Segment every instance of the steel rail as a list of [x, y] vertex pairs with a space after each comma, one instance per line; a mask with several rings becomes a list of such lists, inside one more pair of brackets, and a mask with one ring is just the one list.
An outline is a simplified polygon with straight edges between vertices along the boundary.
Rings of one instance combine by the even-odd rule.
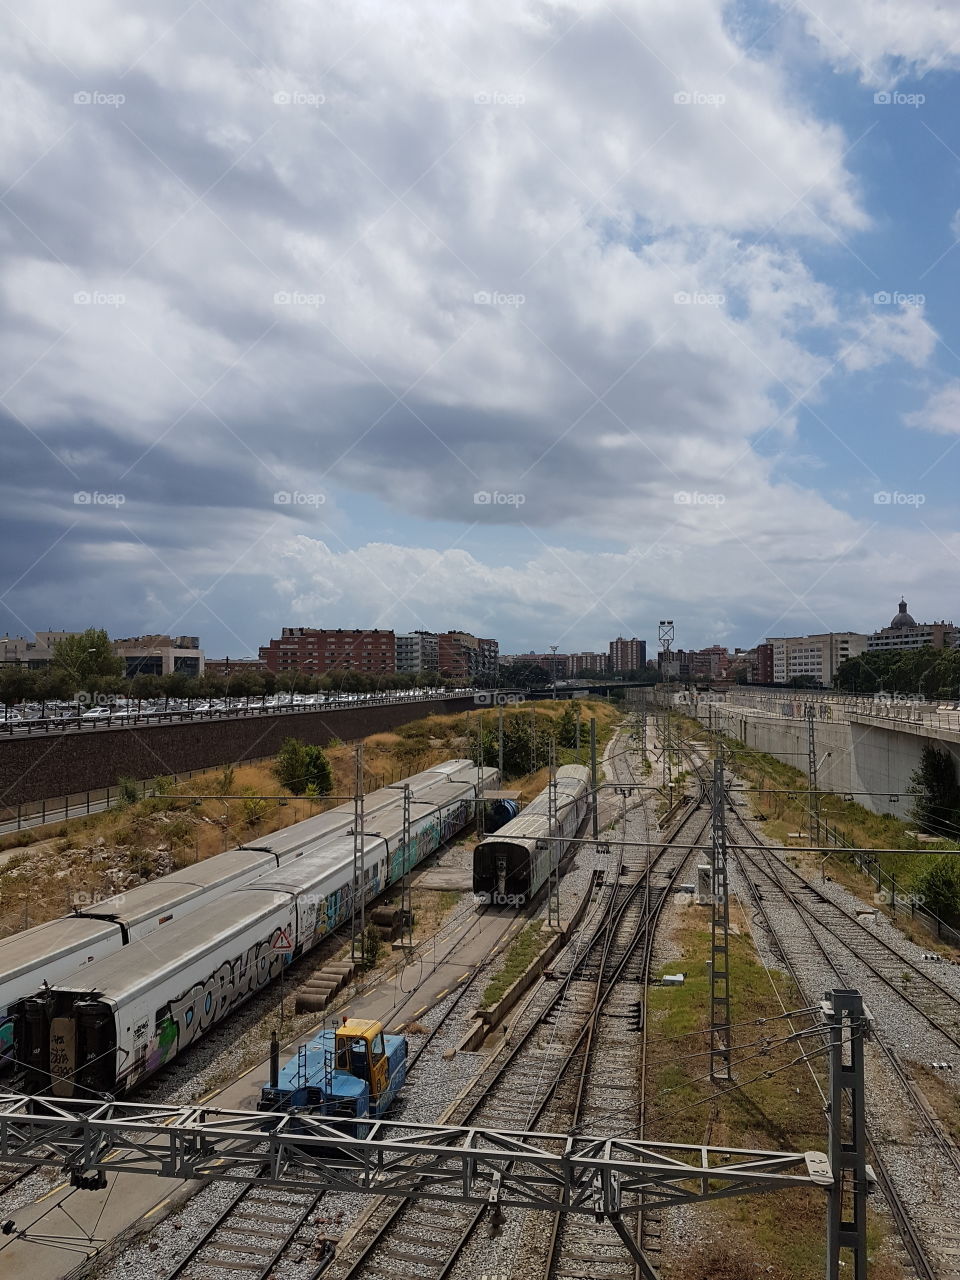
[[[921, 1280], [938, 1280], [938, 1271], [928, 1254], [922, 1237], [895, 1185], [871, 1128], [867, 1125], [867, 1138], [873, 1157], [873, 1166], [906, 1250]], [[878, 1033], [874, 1032], [874, 1039], [890, 1063], [927, 1128], [956, 1169], [960, 1172], [960, 1157], [928, 1114], [896, 1053]], [[838, 960], [827, 951], [810, 922], [818, 919], [768, 872], [764, 872], [794, 908], [821, 957], [828, 967], [845, 986], [850, 986], [850, 978]], [[771, 920], [764, 901], [749, 876], [745, 875], [768, 934], [775, 944], [791, 977], [804, 998], [808, 998], [796, 966], [787, 953]], [[741, 861], [744, 847], [731, 840], [730, 851]], [[882, 979], [893, 991], [898, 990], [886, 979]], [[759, 843], [753, 847], [767, 849]]]
[[[582, 1059], [573, 1108], [573, 1124], [577, 1125], [581, 1120], [589, 1074], [597, 1042], [598, 1016], [628, 964], [641, 944], [643, 949], [639, 974], [643, 985], [643, 1013], [641, 1029], [638, 1112], [639, 1138], [644, 1137], [644, 1124], [648, 1020], [646, 1012], [656, 930], [670, 893], [688, 860], [689, 852], [684, 852], [670, 873], [667, 885], [660, 889], [655, 904], [651, 900], [651, 877], [646, 868], [642, 880], [645, 897], [643, 912], [616, 972], [610, 978], [601, 992], [602, 972], [599, 978], [595, 1007], [590, 1019], [587, 1043]], [[554, 1277], [562, 1259], [563, 1231], [569, 1224], [561, 1223], [561, 1214], [554, 1214], [552, 1219], [545, 1274], [548, 1280]], [[642, 1231], [643, 1207], [641, 1202], [636, 1209], [638, 1240]], [[631, 1274], [635, 1277], [640, 1274], [639, 1265], [631, 1261]], [[704, 791], [702, 787], [698, 804], [703, 801]]]
[[[615, 923], [622, 919], [642, 884], [642, 880], [629, 887], [622, 884], [620, 875], [624, 853], [621, 848], [616, 874], [611, 883], [610, 905], [591, 937], [545, 1007], [489, 1077], [482, 1071], [473, 1085], [479, 1096], [460, 1114], [459, 1123], [468, 1123], [489, 1100], [495, 1088], [502, 1084], [532, 1038], [565, 1000], [571, 985], [600, 949], [603, 960], [608, 955]], [[346, 1270], [338, 1273], [339, 1280], [356, 1280], [375, 1253], [383, 1247], [396, 1227], [401, 1225], [410, 1208], [405, 1202], [390, 1207], [386, 1218], [376, 1227], [372, 1236], [349, 1263]], [[472, 1236], [487, 1209], [470, 1209], [457, 1225], [457, 1237], [442, 1259], [433, 1261], [425, 1256], [417, 1260], [423, 1268], [432, 1267], [431, 1280], [445, 1280]], [[587, 1014], [576, 1040], [562, 1060], [555, 1068], [531, 1119], [535, 1124], [554, 1097], [569, 1064], [579, 1051], [594, 1012]], [[669, 838], [661, 844], [660, 854], [650, 860], [651, 869], [670, 847]], [[683, 829], [693, 812], [691, 808], [670, 835], [674, 837]], [[630, 956], [628, 952], [620, 964], [624, 966]], [[604, 963], [599, 968], [602, 981]], [[627, 893], [617, 898], [623, 888]]]

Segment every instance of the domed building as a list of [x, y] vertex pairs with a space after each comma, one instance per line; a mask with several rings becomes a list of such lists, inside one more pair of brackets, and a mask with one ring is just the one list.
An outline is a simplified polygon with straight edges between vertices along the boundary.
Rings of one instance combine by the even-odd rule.
[[867, 653], [882, 650], [913, 650], [928, 646], [937, 649], [957, 647], [960, 642], [960, 631], [952, 624], [944, 621], [918, 624], [909, 612], [905, 599], [901, 598], [897, 612], [888, 626], [870, 635], [867, 640]]
[[901, 599], [898, 609], [898, 613], [893, 618], [887, 629], [897, 629], [907, 627], [915, 627], [917, 624], [907, 610], [907, 604], [905, 600]]

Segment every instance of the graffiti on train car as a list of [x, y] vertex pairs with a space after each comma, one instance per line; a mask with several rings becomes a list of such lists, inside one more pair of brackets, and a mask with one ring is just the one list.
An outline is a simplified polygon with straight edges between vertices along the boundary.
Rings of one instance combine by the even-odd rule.
[[405, 872], [416, 866], [420, 861], [438, 848], [442, 843], [458, 833], [470, 820], [473, 814], [473, 800], [464, 800], [444, 810], [440, 815], [434, 815], [413, 826], [410, 841], [405, 844], [400, 841], [391, 853], [389, 877], [391, 881], [401, 878]]
[[149, 1069], [153, 1070], [173, 1054], [181, 1052], [198, 1036], [223, 1017], [237, 1004], [278, 976], [286, 958], [273, 947], [274, 930], [270, 937], [251, 946], [241, 955], [218, 966], [205, 981], [194, 984], [160, 1011], [157, 1018], [156, 1047], [150, 1058]]

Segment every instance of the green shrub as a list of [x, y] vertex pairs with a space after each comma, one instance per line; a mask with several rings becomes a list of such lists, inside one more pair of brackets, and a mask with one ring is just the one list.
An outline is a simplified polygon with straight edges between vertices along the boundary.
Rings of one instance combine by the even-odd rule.
[[117, 779], [117, 787], [120, 804], [133, 804], [138, 802], [141, 797], [140, 787], [137, 781], [129, 777], [124, 776]]
[[253, 826], [262, 820], [267, 810], [267, 806], [265, 801], [255, 796], [251, 796], [244, 799], [242, 803], [242, 807], [245, 823], [249, 826]]
[[215, 784], [215, 790], [217, 795], [227, 795], [232, 793], [235, 780], [235, 767], [229, 764], [224, 766], [217, 778]]
[[287, 790], [296, 795], [305, 794], [307, 787], [313, 785], [318, 795], [328, 794], [332, 790], [333, 778], [329, 762], [320, 746], [308, 745], [292, 737], [284, 741], [276, 758], [274, 771], [279, 781]]

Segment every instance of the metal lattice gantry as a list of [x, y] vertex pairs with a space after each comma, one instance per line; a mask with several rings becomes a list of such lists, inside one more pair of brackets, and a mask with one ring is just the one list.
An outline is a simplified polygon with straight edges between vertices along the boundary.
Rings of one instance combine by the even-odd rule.
[[137, 1173], [184, 1180], [266, 1181], [273, 1185], [472, 1204], [499, 1211], [506, 1207], [588, 1215], [609, 1221], [646, 1278], [656, 1276], [632, 1232], [639, 1202], [647, 1209], [803, 1187], [826, 1192], [827, 1280], [839, 1280], [843, 1253], [852, 1258], [852, 1280], [866, 1280], [865, 1201], [873, 1180], [866, 1158], [863, 1044], [870, 1021], [857, 991], [829, 992], [822, 1008], [830, 1036], [830, 1157], [818, 1151], [784, 1152], [483, 1128], [373, 1121], [356, 1137], [351, 1122], [330, 1120], [308, 1114], [254, 1112], [189, 1105], [159, 1105], [0, 1094], [0, 1161], [13, 1165], [53, 1167], [66, 1173], [78, 1189], [102, 1189], [108, 1173]]
[[827, 1156], [819, 1152], [783, 1152], [392, 1122], [372, 1122], [365, 1138], [350, 1136], [350, 1123], [302, 1115], [32, 1097], [9, 1094], [0, 1096], [0, 1161], [17, 1164], [53, 1166], [65, 1170], [78, 1188], [101, 1189], [107, 1172], [152, 1174], [164, 1178], [250, 1181], [258, 1170], [274, 1185], [583, 1214], [612, 1220], [634, 1257], [641, 1253], [620, 1218], [641, 1193], [648, 1208], [800, 1187], [832, 1188], [834, 1182]]

